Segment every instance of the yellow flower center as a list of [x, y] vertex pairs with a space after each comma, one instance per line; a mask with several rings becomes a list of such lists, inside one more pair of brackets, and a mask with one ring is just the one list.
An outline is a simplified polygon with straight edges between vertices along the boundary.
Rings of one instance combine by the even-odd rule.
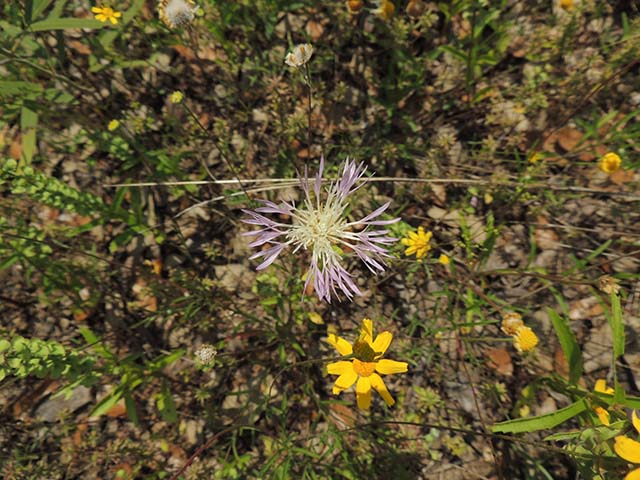
[[367, 377], [374, 373], [375, 369], [375, 362], [363, 362], [357, 359], [353, 359], [353, 368], [356, 373], [361, 376]]
[[538, 338], [531, 328], [524, 326], [517, 328], [514, 340], [514, 345], [516, 349], [520, 352], [527, 352], [535, 348], [539, 342]]

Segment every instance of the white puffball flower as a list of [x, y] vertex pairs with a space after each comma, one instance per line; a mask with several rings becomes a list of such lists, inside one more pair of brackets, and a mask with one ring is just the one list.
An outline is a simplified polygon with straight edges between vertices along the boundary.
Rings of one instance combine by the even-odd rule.
[[193, 0], [160, 0], [158, 8], [160, 18], [169, 28], [175, 28], [181, 25], [192, 21], [199, 7], [195, 4]]
[[307, 63], [311, 57], [313, 53], [313, 46], [310, 44], [299, 44], [294, 47], [292, 52], [288, 53], [285, 58], [285, 63], [290, 66], [298, 68]]

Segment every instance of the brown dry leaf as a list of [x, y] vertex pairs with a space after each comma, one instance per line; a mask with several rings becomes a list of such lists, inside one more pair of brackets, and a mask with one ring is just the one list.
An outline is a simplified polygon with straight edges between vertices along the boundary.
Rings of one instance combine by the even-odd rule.
[[583, 133], [576, 129], [572, 127], [564, 127], [557, 131], [557, 139], [558, 143], [565, 151], [569, 152], [574, 150], [580, 142], [583, 136]]
[[124, 399], [120, 399], [117, 403], [106, 412], [106, 416], [113, 418], [123, 417], [126, 416], [126, 407]]
[[183, 45], [173, 45], [172, 47], [178, 54], [179, 55], [190, 61], [195, 60], [196, 57], [192, 49]]
[[92, 53], [92, 52], [91, 48], [87, 45], [79, 41], [75, 40], [68, 40], [66, 43], [70, 48], [74, 50], [78, 53], [82, 55], [88, 55]]
[[309, 20], [306, 25], [305, 29], [307, 33], [315, 43], [318, 39], [322, 36], [324, 32], [324, 27], [320, 23], [313, 20]]
[[354, 426], [356, 422], [356, 414], [353, 409], [341, 404], [330, 404], [330, 413], [329, 418], [338, 428], [343, 429], [350, 428]]
[[556, 373], [563, 377], [567, 379], [569, 378], [569, 366], [565, 355], [561, 347], [557, 345], [554, 355], [554, 369]]
[[132, 288], [133, 293], [136, 298], [135, 306], [146, 309], [153, 312], [157, 311], [157, 298], [153, 295], [147, 287], [147, 285], [143, 278], [139, 278], [136, 282]]
[[17, 161], [21, 160], [22, 154], [22, 147], [21, 136], [17, 135], [13, 142], [11, 144], [9, 148], [9, 153], [10, 157]]
[[88, 313], [84, 311], [78, 310], [73, 313], [73, 317], [75, 321], [79, 323], [82, 322], [87, 319], [89, 315]]
[[498, 373], [507, 376], [511, 376], [514, 369], [510, 353], [504, 348], [487, 348], [484, 352], [488, 360], [487, 364]]
[[72, 442], [74, 446], [78, 447], [82, 445], [83, 443], [83, 436], [84, 432], [88, 430], [88, 425], [85, 423], [78, 423], [75, 431], [72, 437]]
[[615, 184], [620, 186], [626, 183], [634, 181], [634, 170], [623, 170], [621, 169], [609, 175], [609, 179]]

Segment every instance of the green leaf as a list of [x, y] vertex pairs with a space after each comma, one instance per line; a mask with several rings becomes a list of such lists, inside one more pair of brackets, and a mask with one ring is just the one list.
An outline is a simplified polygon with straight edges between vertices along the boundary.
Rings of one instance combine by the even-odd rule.
[[132, 423], [133, 423], [137, 426], [140, 424], [139, 419], [135, 402], [129, 392], [125, 392], [124, 395], [127, 414]]
[[50, 18], [31, 24], [30, 28], [33, 32], [57, 30], [76, 29], [96, 29], [103, 28], [106, 24], [94, 19], [68, 18]]
[[613, 347], [614, 361], [620, 356], [624, 354], [625, 344], [625, 334], [623, 325], [621, 304], [619, 295], [614, 291], [611, 292], [611, 304], [612, 308], [611, 325], [613, 341]]
[[160, 393], [157, 398], [157, 405], [160, 412], [165, 421], [173, 423], [173, 422], [177, 421], [177, 416], [176, 407], [170, 390], [167, 382], [164, 382], [162, 389]]
[[100, 416], [104, 414], [111, 408], [121, 399], [123, 395], [123, 391], [120, 386], [105, 396], [94, 408], [91, 412], [89, 416]]
[[51, 3], [54, 0], [33, 0], [30, 15], [27, 21], [29, 24], [33, 19], [37, 19]]
[[558, 315], [554, 310], [548, 308], [548, 313], [560, 342], [563, 351], [569, 366], [569, 381], [571, 385], [576, 385], [582, 375], [583, 369], [581, 354], [577, 341], [566, 320]]
[[529, 432], [552, 428], [566, 421], [587, 410], [588, 404], [584, 398], [575, 403], [551, 413], [535, 417], [518, 419], [497, 423], [491, 427], [492, 432], [497, 433], [518, 433]]
[[44, 90], [41, 85], [32, 82], [22, 81], [0, 81], [0, 94], [5, 95], [23, 95], [36, 94], [40, 93]]
[[36, 128], [38, 121], [38, 116], [36, 112], [25, 106], [23, 106], [21, 110], [21, 120], [22, 142], [22, 159], [25, 165], [29, 165], [33, 157], [35, 151], [36, 137]]

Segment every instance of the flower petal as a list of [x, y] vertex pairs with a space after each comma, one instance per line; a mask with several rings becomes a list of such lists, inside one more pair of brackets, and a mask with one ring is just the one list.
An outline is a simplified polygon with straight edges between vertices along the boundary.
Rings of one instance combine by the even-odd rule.
[[594, 389], [595, 392], [609, 394], [613, 394], [614, 390], [610, 387], [606, 387], [606, 380], [602, 379], [598, 379], [595, 384]]
[[603, 425], [609, 426], [610, 424], [610, 416], [607, 410], [601, 407], [595, 407], [595, 412], [598, 417]]
[[352, 345], [345, 340], [338, 336], [334, 334], [329, 334], [327, 340], [342, 356], [351, 355], [353, 352]]
[[617, 436], [615, 439], [614, 449], [617, 454], [618, 455], [625, 460], [632, 463], [640, 463], [640, 443], [627, 437], [621, 436]]
[[355, 371], [351, 370], [352, 371], [347, 371], [338, 377], [338, 378], [335, 382], [333, 389], [333, 393], [336, 395], [349, 388], [355, 383], [358, 377]]
[[637, 416], [635, 408], [632, 413], [632, 423], [637, 432], [640, 434], [640, 418]]
[[393, 336], [390, 332], [384, 331], [379, 334], [376, 338], [372, 345], [372, 347], [375, 352], [377, 357], [381, 357], [385, 353], [389, 346], [392, 340]]
[[403, 373], [407, 372], [408, 368], [408, 363], [396, 361], [388, 359], [383, 359], [376, 362], [376, 366], [375, 370], [379, 373], [384, 374], [388, 374]]
[[370, 408], [371, 400], [371, 383], [369, 377], [359, 377], [358, 381], [356, 385], [356, 390], [357, 404], [360, 409], [367, 410]]
[[353, 363], [349, 361], [340, 361], [332, 363], [327, 365], [327, 372], [332, 375], [342, 375], [348, 372], [353, 371]]
[[102, 13], [103, 9], [99, 7], [95, 7], [95, 6], [91, 8], [91, 11], [96, 14], [98, 14]]
[[630, 472], [625, 476], [624, 480], [640, 480], [640, 468], [638, 468]]
[[380, 376], [375, 373], [369, 376], [371, 385], [382, 397], [387, 405], [390, 406], [394, 405], [395, 401], [389, 392], [384, 382]]
[[368, 319], [363, 319], [363, 324], [360, 335], [360, 339], [367, 342], [370, 346], [373, 340], [373, 324], [372, 320]]

